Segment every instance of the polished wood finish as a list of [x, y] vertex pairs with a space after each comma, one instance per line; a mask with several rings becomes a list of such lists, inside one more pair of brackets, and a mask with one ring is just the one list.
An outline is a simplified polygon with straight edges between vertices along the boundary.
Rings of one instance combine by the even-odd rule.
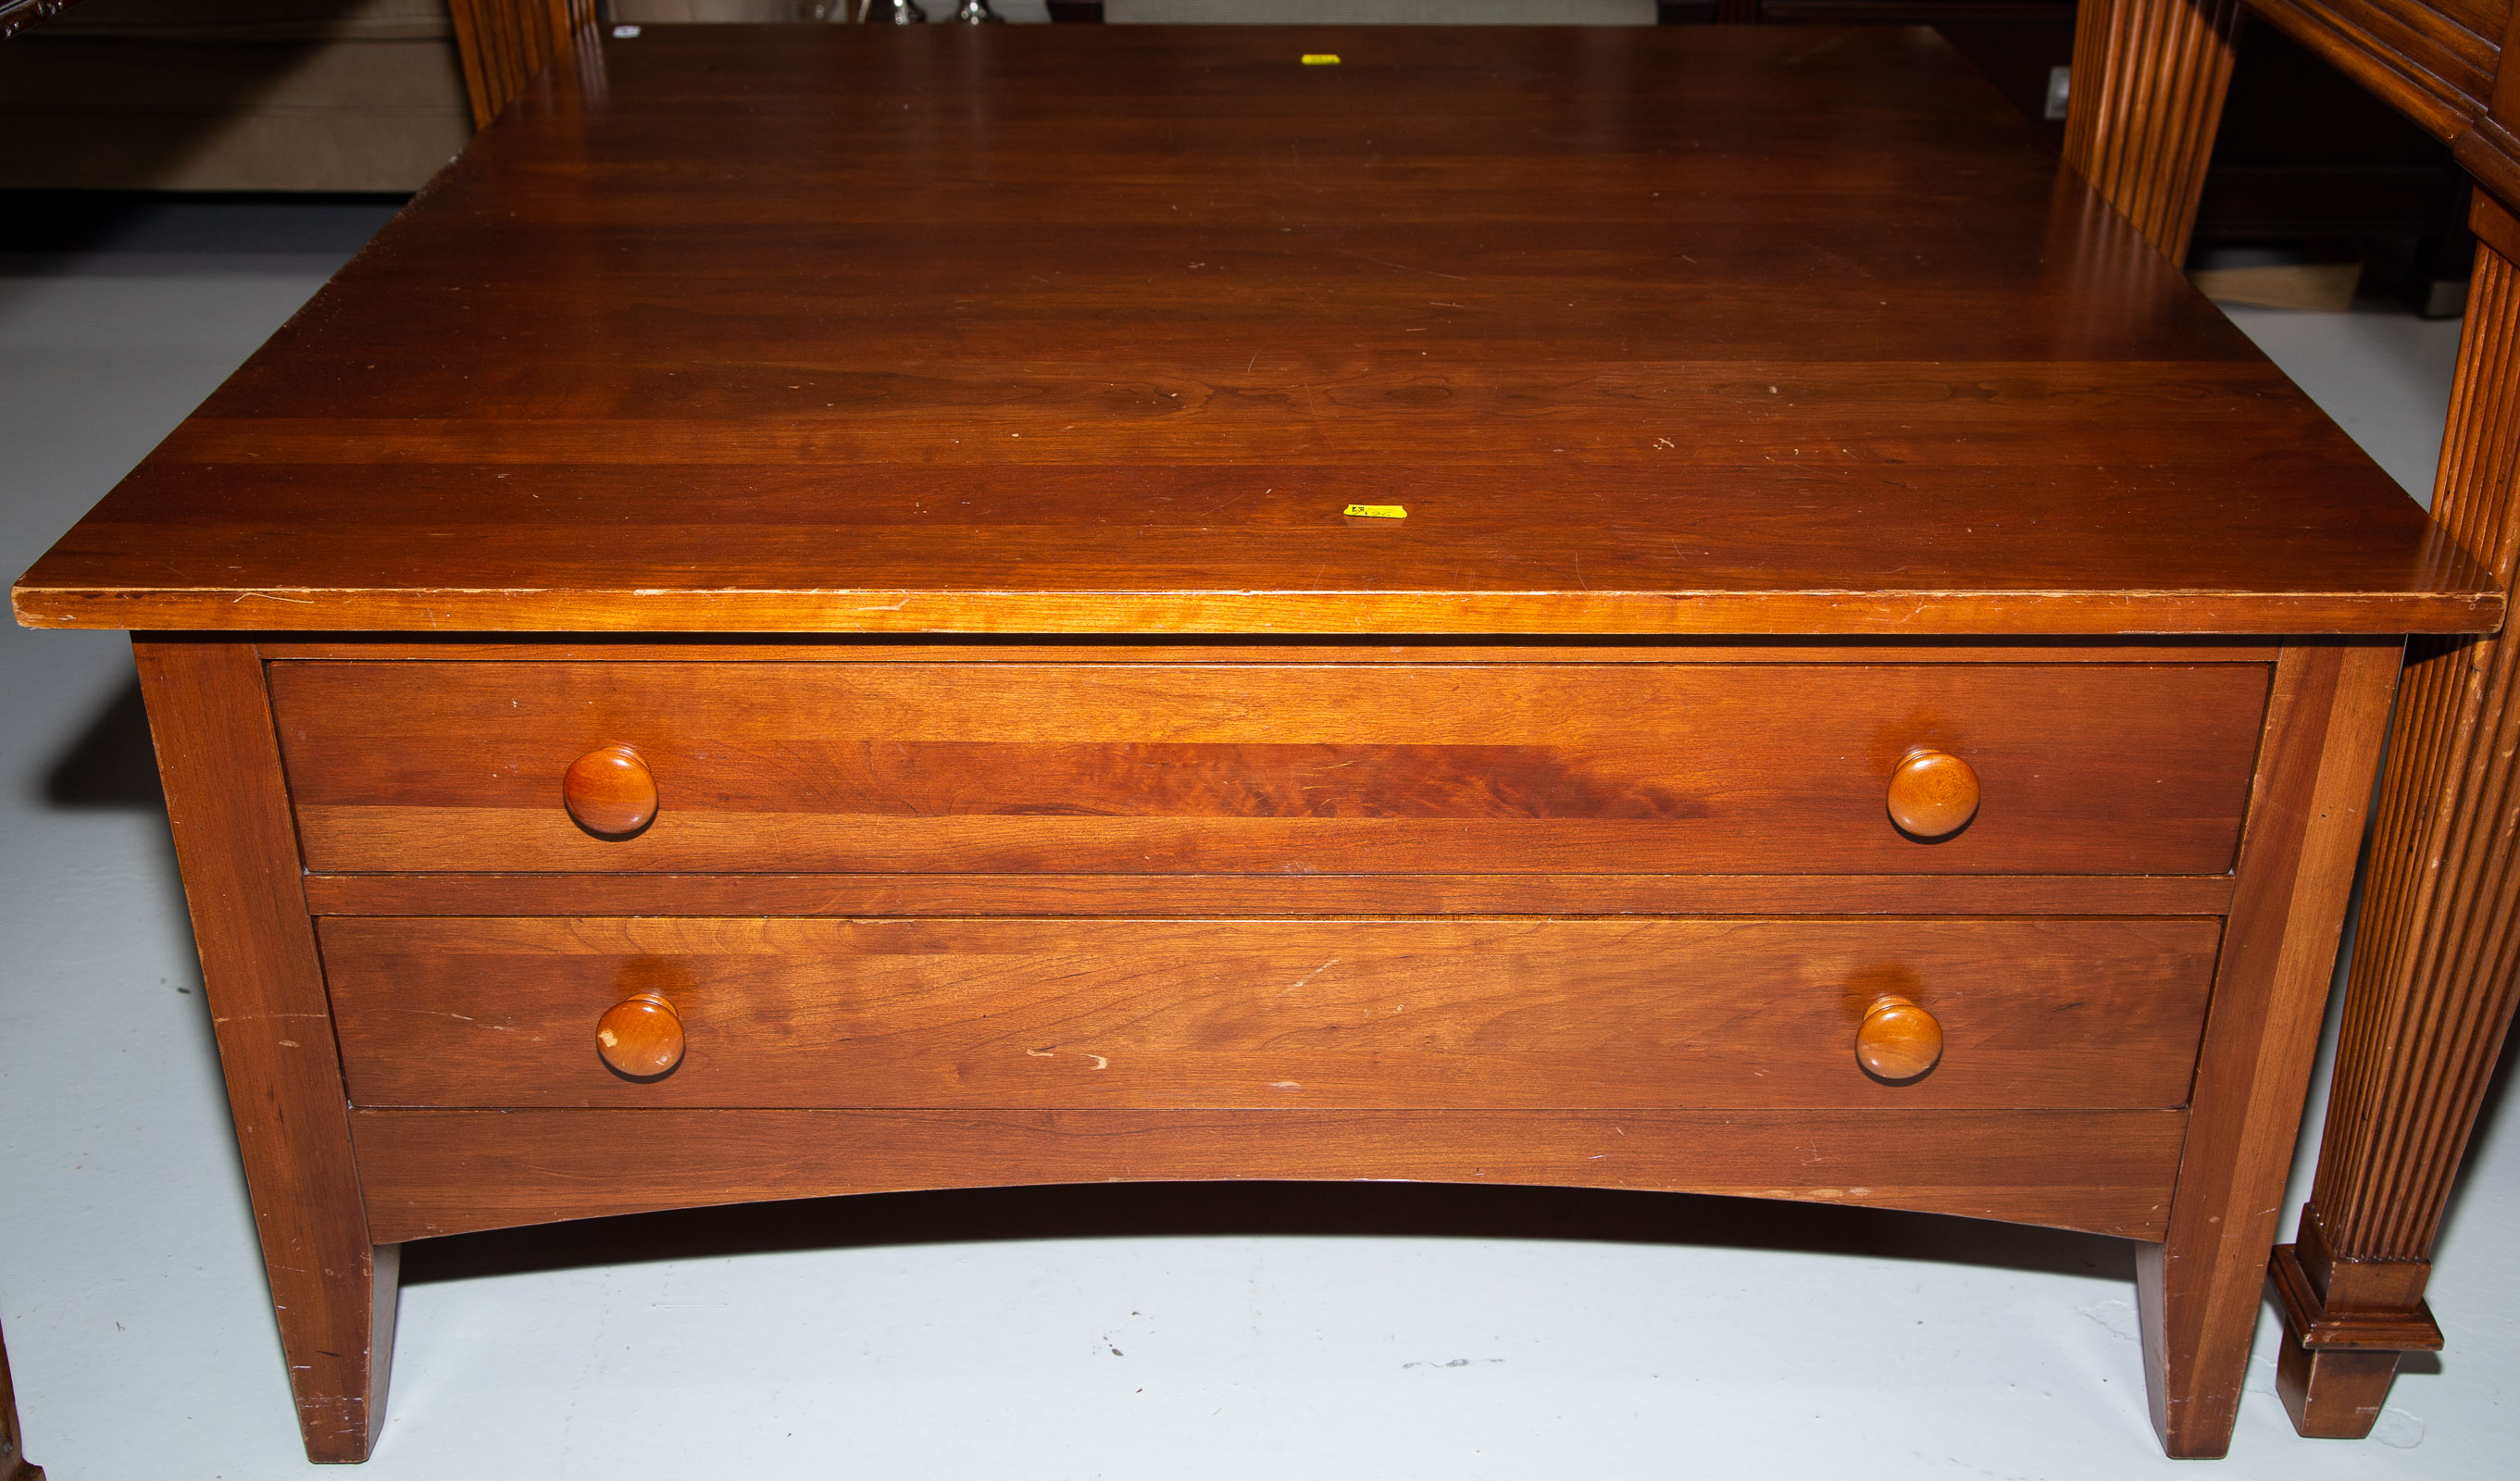
[[[1376, 1108], [2183, 1106], [2221, 931], [2212, 920], [1642, 919], [1638, 920], [327, 920], [321, 931], [353, 1101], [362, 1105], [1372, 1107]], [[627, 1085], [586, 1058], [579, 1025], [632, 988], [652, 1012], [688, 1022], [694, 1053], [667, 1081]], [[1930, 1006], [1954, 1038], [1957, 1059], [1925, 1082], [1888, 1088], [1865, 1076], [1847, 1052], [1855, 1030], [1911, 1044], [1943, 1033], [1911, 998]], [[1879, 1024], [1878, 1001], [1896, 988], [1907, 1021]]]
[[21, 1427], [15, 1399], [14, 1388], [4, 1341], [0, 1341], [0, 1481], [44, 1481], [43, 1470], [25, 1459], [22, 1452]]
[[[2376, 1421], [2399, 1351], [2437, 1347], [2440, 1333], [2421, 1298], [2451, 1188], [2520, 995], [2520, 640], [2507, 633], [2453, 642], [2426, 641], [2411, 650], [2392, 740], [2318, 1170], [2291, 1262], [2301, 1280], [2276, 1283], [2286, 1320], [2284, 1399], [2303, 1434], [2359, 1438]], [[2520, 271], [2501, 245], [2520, 235], [2511, 215], [2490, 202], [2480, 204], [2481, 247], [2436, 494], [2435, 516], [2509, 583], [2520, 568], [2520, 516], [2512, 480], [2520, 449]], [[2361, 1325], [2354, 1341], [2337, 1339], [2330, 1321], [2344, 1314]]]
[[1262, 642], [1192, 636], [1153, 639], [1141, 635], [1100, 635], [1083, 639], [926, 639], [896, 637], [834, 640], [808, 635], [652, 638], [602, 635], [416, 640], [407, 634], [274, 636], [257, 645], [269, 660], [544, 661], [762, 663], [815, 662], [996, 664], [1000, 663], [1122, 664], [1248, 663], [1328, 665], [1492, 665], [1662, 663], [1784, 665], [2273, 663], [2280, 650], [2275, 642], [2234, 638], [1863, 639], [1578, 638], [1555, 642], [1536, 639], [1300, 638]]
[[383, 1235], [405, 1239], [557, 1220], [724, 1203], [901, 1189], [1120, 1181], [1363, 1179], [1653, 1189], [1913, 1209], [2090, 1231], [2138, 1239], [2158, 1239], [2187, 1116], [2179, 1110], [1968, 1111], [1780, 1110], [1563, 1112], [1305, 1110], [1095, 1110], [387, 1109], [353, 1113], [369, 1217]]
[[2279, 661], [2233, 904], [2190, 1102], [2192, 1118], [2166, 1238], [2138, 1251], [2138, 1291], [2147, 1386], [2155, 1427], [2172, 1457], [2217, 1457], [2227, 1450], [2236, 1414], [2281, 1191], [2300, 1119], [2401, 653], [2395, 642], [2347, 640], [2294, 645]]
[[1893, 770], [1885, 801], [1890, 818], [1905, 833], [1923, 838], [1941, 838], [1956, 832], [1974, 819], [1981, 801], [1981, 785], [1974, 768], [1958, 756], [1924, 746], [1912, 749]]
[[[2348, 1266], [2346, 1280], [2338, 1281], [2333, 1262], [2318, 1247], [2315, 1225], [2306, 1228], [2301, 1243], [2275, 1248], [2269, 1273], [2286, 1329], [2278, 1357], [2277, 1392], [2299, 1433], [2312, 1438], [2361, 1439], [2369, 1433], [2385, 1404], [2401, 1356], [2408, 1351], [2438, 1351], [2446, 1344], [2421, 1298], [2408, 1297], [2387, 1308], [2371, 1312], [2332, 1308], [2313, 1280], [2300, 1252], [2307, 1246], [2329, 1272], [2329, 1287], [2344, 1296], [2357, 1272]], [[2423, 1262], [2407, 1262], [2385, 1273], [2392, 1276], [2422, 1275]]]
[[[2442, 1212], [2490, 1069], [2520, 992], [2512, 918], [2514, 838], [2510, 823], [2514, 644], [2507, 638], [2425, 643], [2411, 651], [2407, 691], [2398, 711], [2329, 1119], [2312, 1202], [2303, 1212], [2298, 1243], [2276, 1252], [2272, 1274], [2288, 1339], [2278, 1365], [2278, 1391], [2304, 1435], [2356, 1438], [2368, 1433], [2384, 1402], [2398, 1352], [2438, 1346], [2439, 1331], [2421, 1298]], [[2512, 266], [2520, 246], [2520, 67], [2502, 65], [2520, 35], [2520, 11], [2504, 0], [2249, 0], [2249, 6], [2444, 140], [2482, 187], [2474, 222], [2481, 241], [2434, 512], [2508, 591], [2520, 533], [2520, 486], [2511, 477], [2520, 410], [2520, 301]], [[2140, 88], [2156, 74], [2144, 55], [2123, 49], [2077, 60], [2077, 96], [2087, 67]], [[2137, 195], [2174, 197], [2189, 177], [2199, 144], [2159, 156]], [[2149, 131], [2177, 137], [2191, 112], [2156, 104]]]
[[659, 797], [654, 775], [635, 746], [616, 743], [596, 747], [569, 764], [562, 780], [562, 798], [569, 817], [588, 832], [607, 839], [623, 839], [645, 830], [657, 816]]
[[2232, 43], [2241, 16], [2239, 0], [2081, 0], [2078, 17], [2065, 150], [2067, 160], [2136, 226], [2156, 249], [2174, 260], [2184, 259], [2232, 67]]
[[[271, 679], [307, 862], [321, 872], [561, 870], [1430, 874], [1587, 869], [1602, 872], [2215, 874], [2231, 868], [2265, 699], [2267, 670], [2245, 665], [1502, 665], [1465, 671], [1402, 663], [1276, 665], [652, 664], [284, 664]], [[593, 741], [630, 737], [674, 801], [655, 825], [629, 840], [593, 839], [550, 804], [547, 780]], [[1969, 754], [2002, 802], [1965, 830], [1931, 841], [1900, 834], [1882, 809], [1892, 776], [1917, 741]]]
[[1556, 872], [1545, 875], [311, 875], [305, 882], [310, 911], [322, 916], [635, 915], [646, 916], [1074, 916], [1196, 917], [1230, 915], [1764, 915], [1769, 914], [2220, 916], [2234, 894], [2232, 876], [1949, 875], [1652, 875]]
[[[1337, 68], [1301, 68], [1273, 32], [937, 27], [678, 28], [577, 48], [17, 587], [26, 622], [202, 628], [144, 646], [184, 868], [312, 1452], [352, 1459], [373, 1431], [395, 1240], [474, 1228], [761, 1197], [1111, 1178], [1402, 1178], [1665, 1189], [1919, 1208], [2138, 1238], [2153, 1387], [2174, 1455], [2223, 1444], [2402, 632], [2490, 629], [2508, 598], [1939, 44], [1924, 33], [1356, 30]], [[590, 838], [552, 792], [576, 758], [635, 745], [669, 805], [635, 838]], [[1916, 745], [1966, 758], [1988, 791], [1980, 817], [1937, 842], [1899, 834], [1884, 799]], [[690, 1025], [688, 1061], [635, 1084], [588, 1054], [588, 1026], [646, 993]], [[1940, 1018], [1951, 1053], [1912, 1084], [1867, 1079], [1848, 1044], [1885, 994]], [[1348, 502], [1406, 503], [1408, 520], [1345, 521]]]
[[348, 1134], [346, 1099], [312, 925], [305, 908], [297, 853], [260, 663], [250, 645], [161, 637], [134, 644], [178, 862], [183, 877], [206, 993], [307, 1456], [316, 1462], [363, 1460], [378, 1436], [390, 1359], [399, 1251], [371, 1235], [359, 1200], [359, 1174]]
[[645, 991], [634, 994], [602, 1013], [595, 1035], [600, 1055], [606, 1065], [624, 1076], [644, 1080], [663, 1076], [676, 1068], [683, 1059], [686, 1044], [683, 1022], [671, 1002], [661, 992]]
[[1902, 995], [1883, 995], [1865, 1011], [1856, 1038], [1856, 1057], [1868, 1073], [1885, 1082], [1904, 1083], [1915, 1080], [1937, 1067], [1946, 1045], [1942, 1023], [1933, 1012]]
[[476, 127], [486, 127], [552, 64], [574, 62], [581, 44], [591, 49], [597, 17], [597, 0], [447, 0]]
[[[1929, 33], [1882, 28], [1357, 28], [1341, 67], [1299, 67], [1266, 27], [656, 27], [550, 74], [17, 586], [17, 611], [30, 625], [451, 631], [1999, 634], [2477, 630], [2499, 622], [2503, 598], [2336, 428]], [[1344, 520], [1355, 502], [1405, 504], [1407, 520]]]

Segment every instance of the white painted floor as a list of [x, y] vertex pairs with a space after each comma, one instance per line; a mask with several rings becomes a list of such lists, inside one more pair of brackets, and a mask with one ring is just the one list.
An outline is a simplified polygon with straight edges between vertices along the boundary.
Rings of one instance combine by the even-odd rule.
[[[412, 1246], [388, 1421], [371, 1477], [1155, 1478], [2127, 1477], [2167, 1472], [2144, 1417], [2126, 1243], [1928, 1217], [1682, 1198], [1382, 1186], [1033, 1190], [904, 1197], [664, 1216]], [[0, 631], [0, 1304], [31, 1455], [58, 1481], [296, 1477], [301, 1461], [179, 898], [117, 635]], [[358, 206], [235, 205], [163, 210], [102, 250], [0, 259], [0, 566], [21, 570], [314, 290], [382, 213]], [[2452, 1343], [2438, 1363], [2405, 1376], [2373, 1441], [2299, 1441], [2273, 1397], [2270, 1318], [2230, 1459], [2184, 1475], [2260, 1478], [2510, 1476], [2520, 1426], [2520, 1291], [2505, 1232], [2520, 1224], [2520, 1104], [2498, 1097], [2443, 1248], [2432, 1296]], [[2396, 316], [2249, 314], [2241, 321], [2403, 479], [2429, 479], [2456, 330]]]

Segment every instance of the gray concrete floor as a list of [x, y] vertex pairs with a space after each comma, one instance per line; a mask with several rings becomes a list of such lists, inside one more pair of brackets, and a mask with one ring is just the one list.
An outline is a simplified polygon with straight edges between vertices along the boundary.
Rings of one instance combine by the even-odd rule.
[[[1674, 1197], [1372, 1186], [1026, 1190], [905, 1196], [652, 1217], [440, 1241], [411, 1248], [389, 1416], [370, 1476], [1121, 1477], [2132, 1476], [2166, 1472], [2145, 1420], [2125, 1242], [1913, 1215]], [[0, 1303], [31, 1454], [57, 1480], [294, 1477], [302, 1463], [178, 892], [119, 636], [0, 631]], [[188, 206], [0, 261], [0, 565], [21, 570], [301, 302], [383, 214], [367, 205]], [[2230, 1459], [2191, 1477], [2506, 1476], [2519, 1428], [2520, 1285], [2504, 1253], [2520, 1209], [2520, 1106], [2498, 1097], [2443, 1247], [2433, 1295], [2452, 1347], [2404, 1378], [2373, 1441], [2297, 1440], [2273, 1397], [2270, 1318]], [[2456, 330], [2389, 314], [2246, 314], [2241, 322], [2402, 479], [2428, 482]]]

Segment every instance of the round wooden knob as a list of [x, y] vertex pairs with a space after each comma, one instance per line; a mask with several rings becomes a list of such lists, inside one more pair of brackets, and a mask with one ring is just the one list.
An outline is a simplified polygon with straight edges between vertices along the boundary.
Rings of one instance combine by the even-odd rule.
[[658, 811], [658, 792], [652, 773], [634, 748], [626, 744], [610, 744], [585, 754], [570, 765], [563, 779], [562, 794], [565, 807], [574, 820], [587, 831], [610, 838], [626, 837], [648, 827]]
[[1866, 1069], [1881, 1079], [1895, 1081], [1912, 1080], [1932, 1069], [1942, 1054], [1943, 1036], [1939, 1021], [1927, 1010], [1905, 997], [1883, 996], [1868, 1011], [1857, 1035], [1857, 1055]]
[[1911, 751], [1894, 770], [1887, 792], [1887, 810], [1892, 820], [1903, 830], [1917, 837], [1937, 838], [1956, 832], [1972, 819], [1980, 803], [1980, 785], [1975, 771], [1958, 756], [1922, 747]]
[[662, 1075], [679, 1064], [686, 1045], [680, 1017], [667, 1000], [654, 992], [642, 992], [612, 1007], [600, 1019], [597, 1036], [599, 1054], [609, 1066], [623, 1074], [638, 1078], [651, 1078]]

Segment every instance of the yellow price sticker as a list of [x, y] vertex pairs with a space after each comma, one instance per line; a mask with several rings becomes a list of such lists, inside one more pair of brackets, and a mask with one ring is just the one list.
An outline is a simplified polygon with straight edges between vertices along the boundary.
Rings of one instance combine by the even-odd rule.
[[1335, 54], [1303, 54], [1300, 59], [1303, 66], [1335, 66], [1340, 64], [1340, 57]]
[[1408, 516], [1404, 507], [1379, 505], [1352, 504], [1344, 508], [1343, 514], [1348, 516], [1400, 519]]

